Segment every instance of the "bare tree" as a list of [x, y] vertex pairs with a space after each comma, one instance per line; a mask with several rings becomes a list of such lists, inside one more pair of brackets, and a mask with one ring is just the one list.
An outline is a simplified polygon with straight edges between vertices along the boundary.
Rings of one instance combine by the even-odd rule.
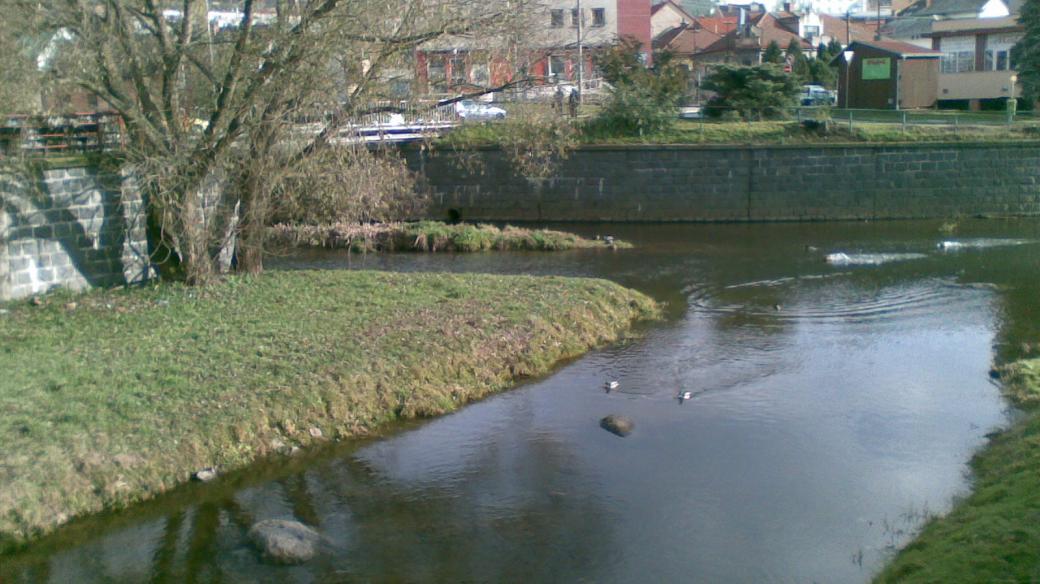
[[334, 145], [343, 126], [387, 97], [388, 71], [407, 69], [416, 47], [443, 38], [497, 38], [518, 24], [528, 8], [524, 0], [489, 2], [474, 0], [239, 0], [229, 26], [216, 27], [205, 0], [17, 0], [21, 9], [43, 22], [34, 32], [65, 38], [63, 58], [54, 65], [54, 77], [82, 88], [121, 114], [126, 123], [128, 146], [125, 155], [143, 187], [163, 245], [174, 251], [188, 283], [207, 283], [219, 270], [219, 259], [231, 241], [238, 241], [240, 269], [255, 272], [262, 270], [262, 237], [276, 196], [287, 196], [285, 176]]

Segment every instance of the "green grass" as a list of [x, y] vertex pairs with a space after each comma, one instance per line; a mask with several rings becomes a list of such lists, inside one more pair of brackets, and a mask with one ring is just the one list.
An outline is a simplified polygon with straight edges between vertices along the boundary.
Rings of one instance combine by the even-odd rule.
[[[296, 445], [366, 434], [397, 419], [438, 415], [511, 385], [518, 378], [545, 373], [559, 361], [618, 338], [633, 320], [655, 316], [657, 308], [648, 297], [602, 280], [549, 277], [301, 271], [235, 278], [201, 289], [173, 285], [47, 297], [42, 306], [11, 302], [0, 319], [0, 550], [52, 531], [73, 517], [149, 498], [188, 480], [192, 471], [211, 465], [227, 471]], [[311, 428], [320, 429], [322, 438], [312, 437]]]
[[[889, 143], [946, 141], [974, 141], [993, 142], [1040, 140], [1040, 126], [1034, 123], [1020, 123], [1010, 127], [999, 125], [908, 125], [905, 129], [899, 124], [856, 121], [851, 132], [846, 121], [836, 117], [828, 134], [823, 134], [803, 129], [796, 120], [756, 122], [700, 120], [679, 120], [669, 129], [646, 135], [620, 135], [586, 130], [578, 135], [580, 144], [754, 144], [758, 145], [847, 143], [854, 142]], [[449, 133], [434, 145], [459, 149], [475, 147], [494, 147], [506, 141], [503, 134], [509, 129], [495, 124], [465, 126]]]
[[1026, 409], [1025, 416], [1010, 429], [993, 437], [989, 445], [972, 460], [975, 481], [973, 494], [961, 502], [947, 515], [929, 522], [915, 540], [905, 547], [877, 578], [877, 582], [963, 583], [1040, 582], [1040, 407], [1040, 359], [1022, 360], [1000, 369], [1009, 399]]
[[528, 229], [509, 226], [502, 228], [487, 224], [448, 224], [433, 220], [408, 223], [371, 224], [343, 224], [318, 226], [302, 225], [276, 225], [270, 231], [270, 244], [287, 246], [315, 246], [347, 249], [357, 252], [381, 251], [396, 252], [408, 251], [431, 252], [477, 252], [494, 250], [505, 251], [560, 251], [578, 248], [600, 248], [604, 249], [631, 248], [631, 244], [613, 239], [610, 244], [602, 240], [591, 240], [566, 232], [542, 229]]

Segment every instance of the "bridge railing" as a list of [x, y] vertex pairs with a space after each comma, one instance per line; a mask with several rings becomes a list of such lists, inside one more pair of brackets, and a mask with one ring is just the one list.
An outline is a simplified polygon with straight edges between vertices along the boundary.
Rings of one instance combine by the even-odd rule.
[[122, 118], [116, 114], [96, 112], [59, 115], [10, 115], [0, 119], [0, 156], [24, 155], [47, 156], [75, 153], [110, 151], [122, 148], [125, 133]]

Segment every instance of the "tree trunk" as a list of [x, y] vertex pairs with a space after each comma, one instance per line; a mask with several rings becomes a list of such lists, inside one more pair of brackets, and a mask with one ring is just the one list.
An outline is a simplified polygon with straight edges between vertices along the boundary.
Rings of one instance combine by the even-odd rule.
[[184, 271], [186, 282], [190, 285], [203, 285], [209, 283], [216, 272], [212, 258], [209, 252], [209, 243], [208, 232], [205, 222], [205, 210], [200, 204], [201, 197], [196, 193], [191, 193], [185, 196], [179, 219], [180, 231], [178, 239], [180, 244], [177, 250], [181, 260], [181, 266]]

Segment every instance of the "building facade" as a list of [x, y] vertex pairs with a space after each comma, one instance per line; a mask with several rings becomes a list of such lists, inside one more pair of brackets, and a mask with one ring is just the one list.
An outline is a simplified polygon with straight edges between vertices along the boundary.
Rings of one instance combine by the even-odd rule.
[[856, 109], [909, 109], [933, 107], [937, 103], [938, 72], [941, 53], [900, 41], [855, 41], [847, 47], [852, 54], [851, 62], [846, 61], [844, 53], [836, 56], [833, 62], [839, 65], [838, 88], [838, 106]]
[[973, 110], [988, 109], [1004, 109], [1008, 98], [1021, 96], [1020, 88], [1015, 86], [1015, 64], [1012, 58], [1012, 47], [1023, 37], [1024, 29], [1014, 17], [953, 20], [936, 22], [928, 36], [932, 39], [932, 48], [942, 54], [938, 82], [938, 97], [940, 107], [956, 107]]
[[[533, 78], [537, 84], [551, 84], [577, 81], [580, 61], [584, 61], [583, 80], [591, 80], [596, 77], [593, 67], [594, 55], [624, 39], [632, 39], [640, 44], [642, 54], [648, 63], [652, 61], [651, 4], [643, 0], [582, 0], [580, 12], [577, 0], [550, 0], [532, 14], [522, 37], [509, 42], [489, 43], [473, 43], [465, 39], [424, 46], [416, 53], [416, 86], [420, 92], [450, 94], [479, 89], [501, 86], [520, 77]], [[584, 59], [579, 59], [579, 44], [583, 55]]]

